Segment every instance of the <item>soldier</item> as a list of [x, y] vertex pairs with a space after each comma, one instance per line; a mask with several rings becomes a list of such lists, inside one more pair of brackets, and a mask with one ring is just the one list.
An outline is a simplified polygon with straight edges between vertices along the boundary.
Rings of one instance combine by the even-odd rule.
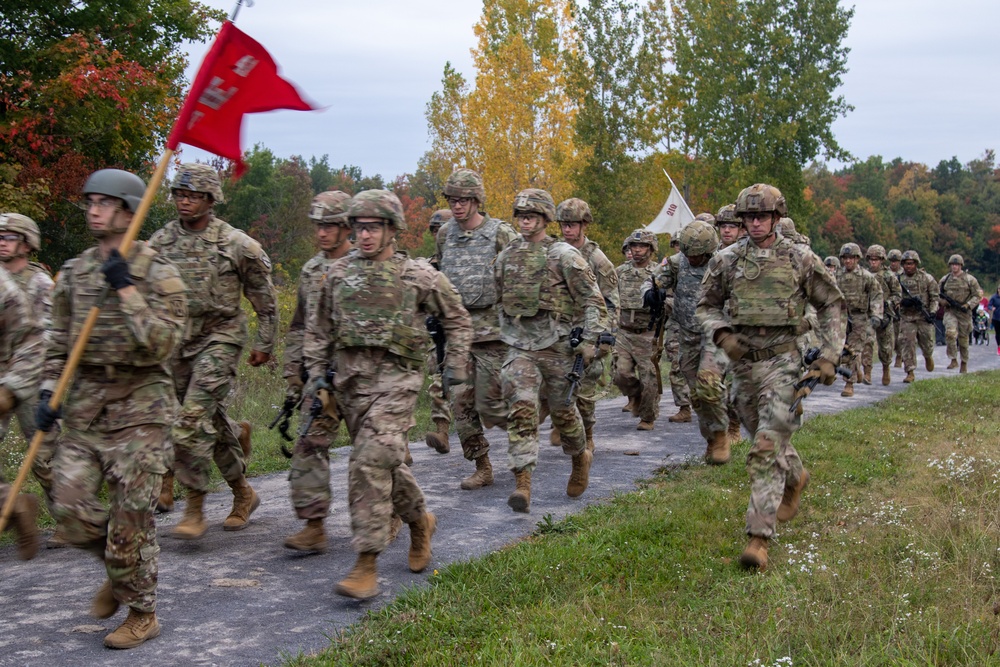
[[[225, 531], [242, 530], [261, 501], [245, 477], [246, 461], [250, 453], [250, 423], [235, 424], [226, 414], [225, 405], [248, 334], [248, 319], [241, 306], [241, 290], [257, 314], [257, 337], [247, 363], [255, 367], [270, 361], [276, 320], [276, 295], [271, 280], [271, 262], [258, 242], [214, 215], [214, 205], [225, 203], [218, 175], [212, 167], [202, 164], [183, 164], [171, 181], [171, 195], [179, 216], [152, 235], [150, 245], [180, 268], [184, 282], [188, 285], [189, 324], [183, 340], [170, 364], [181, 411], [172, 431], [177, 479], [187, 491], [187, 501], [183, 518], [170, 534], [181, 539], [199, 539], [207, 529], [203, 514], [204, 497], [211, 488], [210, 474], [213, 461], [234, 493], [232, 511], [222, 524]], [[173, 481], [168, 474], [160, 500], [172, 500]]]
[[[887, 255], [885, 248], [880, 245], [874, 244], [868, 247], [866, 254], [870, 270], [878, 280], [883, 294], [883, 316], [880, 328], [876, 329], [876, 339], [879, 359], [882, 365], [882, 385], [889, 385], [891, 381], [890, 371], [895, 345], [895, 331], [899, 316], [899, 304], [901, 297], [901, 289], [895, 274], [883, 263]], [[866, 374], [870, 377], [873, 353], [872, 346], [866, 346], [863, 361]]]
[[[155, 613], [159, 547], [153, 513], [169, 453], [169, 430], [178, 410], [167, 362], [183, 334], [186, 318], [186, 288], [176, 267], [141, 241], [131, 246], [128, 261], [117, 252], [146, 187], [136, 175], [116, 169], [103, 169], [92, 174], [84, 185], [87, 223], [98, 244], [65, 263], [59, 273], [52, 297], [52, 323], [36, 417], [38, 429], [49, 431], [58, 415], [48, 404], [71, 349], [92, 307], [101, 309], [72, 384], [61, 407], [63, 423], [54, 465], [56, 515], [69, 543], [94, 554], [104, 562], [108, 578], [93, 598], [91, 612], [99, 618], [110, 618], [122, 603], [130, 608], [126, 621], [103, 640], [107, 648], [133, 648], [161, 633]], [[108, 510], [98, 495], [104, 481], [108, 489]]]
[[[425, 443], [439, 453], [444, 454], [450, 452], [449, 435], [452, 418], [451, 406], [442, 385], [442, 374], [438, 366], [436, 346], [431, 345], [428, 353], [426, 365], [426, 372], [432, 379], [427, 391], [431, 401], [431, 413], [432, 421], [435, 425], [435, 431], [427, 432], [425, 436]], [[442, 226], [454, 217], [450, 209], [441, 209], [432, 214], [429, 223], [429, 230], [434, 240]], [[436, 255], [429, 260], [433, 267], [439, 269], [438, 259]]]
[[846, 367], [853, 372], [852, 378], [847, 380], [840, 396], [849, 397], [854, 395], [853, 385], [856, 380], [870, 385], [870, 369], [862, 376], [862, 355], [864, 348], [870, 344], [870, 335], [881, 326], [883, 311], [883, 295], [877, 279], [868, 271], [859, 265], [862, 254], [859, 246], [854, 243], [845, 243], [840, 250], [840, 260], [842, 267], [837, 273], [837, 282], [847, 307], [848, 328], [845, 346], [849, 355], [845, 361]]
[[[594, 222], [589, 205], [581, 199], [571, 198], [560, 203], [556, 209], [556, 219], [560, 226], [564, 242], [579, 250], [595, 275], [608, 312], [609, 322], [618, 322], [619, 298], [618, 276], [615, 268], [596, 242], [586, 237], [586, 228]], [[596, 422], [595, 413], [598, 382], [603, 378], [607, 353], [611, 346], [606, 341], [601, 347], [595, 362], [590, 364], [576, 391], [576, 401], [584, 426], [588, 450], [594, 452], [593, 427]], [[551, 437], [553, 446], [561, 444], [557, 428], [553, 426]], [[549, 412], [546, 405], [543, 413]]]
[[[745, 235], [745, 231], [735, 215], [736, 204], [727, 204], [720, 208], [716, 215], [716, 224], [720, 239], [719, 251], [732, 245]], [[739, 418], [735, 405], [735, 395], [732, 388], [733, 377], [728, 360], [723, 355], [718, 358], [725, 360], [725, 374], [726, 404], [729, 420], [728, 435], [731, 446], [739, 442], [742, 437]]]
[[924, 357], [926, 370], [931, 373], [934, 369], [933, 353], [935, 341], [934, 321], [939, 302], [939, 289], [935, 279], [920, 268], [920, 257], [916, 251], [909, 250], [902, 254], [903, 273], [896, 277], [901, 286], [899, 350], [906, 374], [903, 383], [910, 383], [914, 381], [914, 372], [916, 365], [916, 346], [918, 342]]
[[[312, 201], [309, 217], [315, 224], [316, 240], [319, 252], [302, 266], [299, 279], [296, 306], [285, 342], [283, 375], [286, 382], [286, 407], [293, 407], [302, 401], [301, 414], [305, 415], [310, 413], [315, 396], [301, 397], [307, 376], [303, 348], [306, 323], [315, 309], [326, 274], [332, 264], [351, 250], [351, 229], [346, 216], [350, 196], [338, 189], [317, 194]], [[339, 427], [339, 420], [324, 412], [312, 419], [308, 432], [297, 439], [290, 464], [289, 481], [292, 504], [298, 518], [306, 521], [306, 527], [285, 539], [284, 546], [295, 550], [325, 552], [328, 546], [323, 522], [329, 513], [331, 499], [330, 484], [329, 450]]]
[[786, 217], [782, 217], [779, 222], [779, 230], [782, 235], [796, 243], [811, 247], [810, 238], [805, 235], [797, 232], [793, 219]]
[[809, 476], [790, 440], [802, 419], [789, 409], [795, 398], [802, 361], [796, 342], [808, 302], [817, 308], [821, 346], [820, 358], [811, 365], [807, 377], [817, 377], [826, 385], [832, 384], [844, 339], [840, 336], [842, 297], [833, 278], [824, 268], [819, 258], [803, 245], [793, 243], [776, 232], [778, 218], [786, 213], [785, 198], [771, 185], [757, 184], [742, 190], [735, 205], [749, 236], [718, 254], [709, 262], [697, 315], [708, 338], [716, 343], [732, 359], [738, 412], [754, 441], [746, 461], [752, 487], [745, 525], [750, 539], [739, 560], [744, 567], [766, 569], [768, 541], [776, 535], [776, 521], [787, 521], [795, 516]]
[[472, 318], [474, 334], [468, 383], [452, 391], [452, 409], [464, 457], [475, 462], [476, 470], [459, 484], [463, 490], [472, 490], [492, 485], [494, 479], [489, 454], [490, 446], [484, 435], [484, 428], [506, 426], [507, 410], [499, 380], [501, 366], [507, 354], [507, 347], [501, 339], [495, 304], [498, 298], [492, 272], [497, 255], [517, 234], [510, 225], [479, 210], [485, 201], [485, 193], [480, 176], [470, 169], [458, 169], [449, 176], [443, 192], [455, 219], [443, 225], [437, 235], [437, 257], [440, 268], [462, 296], [463, 303]]
[[[15, 213], [2, 213], [0, 217], [0, 261], [25, 299], [27, 316], [33, 320], [32, 326], [41, 332], [44, 344], [50, 328], [51, 292], [54, 283], [46, 267], [29, 259], [31, 253], [40, 251], [40, 233], [37, 224], [29, 217]], [[54, 456], [58, 429], [54, 429], [52, 433], [46, 435], [32, 465], [32, 471], [42, 489], [50, 514], [54, 516], [54, 509], [52, 492], [53, 482], [51, 463]], [[35, 433], [34, 413], [37, 401], [38, 387], [32, 387], [26, 398], [18, 403], [13, 413], [17, 415], [19, 428], [26, 442], [30, 442]], [[9, 429], [11, 414], [0, 420], [0, 441]], [[49, 546], [66, 546], [58, 529]], [[9, 365], [11, 348], [7, 348], [6, 359], [0, 361], [0, 369]]]
[[945, 302], [943, 319], [948, 355], [950, 359], [948, 369], [959, 367], [958, 357], [961, 353], [961, 362], [960, 373], [966, 373], [969, 351], [969, 341], [972, 329], [972, 314], [978, 306], [982, 297], [982, 290], [976, 278], [964, 271], [964, 258], [960, 255], [954, 254], [948, 259], [949, 273], [939, 280], [940, 299]]
[[[642, 292], [642, 286], [654, 273], [657, 266], [653, 258], [659, 248], [655, 233], [642, 229], [636, 229], [627, 239], [631, 254], [631, 260], [616, 268], [620, 298], [620, 313], [613, 374], [614, 384], [629, 401], [621, 410], [641, 418], [637, 430], [651, 431], [659, 414], [659, 397], [657, 368], [653, 359], [656, 355], [654, 331], [650, 324], [652, 301], [647, 305]], [[672, 301], [664, 304], [665, 308], [672, 307]]]
[[[890, 249], [887, 254], [887, 258], [889, 262], [889, 269], [897, 278], [902, 274], [903, 270], [901, 266], [902, 256], [902, 252], [897, 249]], [[902, 368], [901, 343], [901, 322], [898, 318], [893, 324], [893, 328], [895, 340], [895, 357], [894, 368]]]
[[[436, 518], [427, 512], [423, 493], [404, 461], [407, 430], [413, 427], [415, 404], [423, 383], [426, 345], [425, 317], [438, 316], [447, 334], [446, 384], [465, 381], [472, 333], [470, 317], [452, 283], [425, 260], [413, 260], [395, 249], [395, 235], [407, 229], [402, 207], [396, 195], [384, 190], [362, 191], [351, 200], [347, 213], [355, 238], [356, 249], [330, 267], [315, 310], [307, 325], [304, 352], [312, 388], [330, 389], [348, 429], [352, 447], [349, 464], [348, 497], [354, 548], [359, 555], [351, 572], [334, 587], [337, 594], [362, 600], [377, 595], [376, 559], [389, 543], [393, 512], [410, 526], [409, 568], [414, 572], [424, 571], [429, 562]], [[325, 379], [329, 369], [337, 370], [331, 388]]]
[[725, 389], [723, 377], [727, 365], [716, 345], [706, 337], [696, 317], [702, 282], [709, 262], [718, 248], [719, 240], [713, 225], [706, 220], [697, 218], [678, 232], [681, 253], [671, 256], [660, 272], [647, 280], [643, 287], [643, 293], [654, 289], [674, 291], [672, 316], [679, 328], [680, 368], [687, 381], [694, 409], [698, 416], [700, 430], [707, 443], [705, 461], [711, 464], [724, 464], [730, 460], [730, 439], [728, 435], [728, 416], [723, 400]]
[[[679, 346], [679, 330], [676, 321], [668, 316], [665, 322], [664, 346], [670, 366], [668, 376], [674, 404], [679, 410], [674, 414], [667, 418], [670, 423], [688, 423], [692, 420], [690, 391], [687, 382], [680, 369]], [[670, 240], [670, 246], [676, 254], [679, 250], [679, 240], [675, 237]], [[665, 298], [671, 309], [674, 296], [672, 292], [667, 292]], [[661, 264], [666, 263], [666, 257]]]
[[[581, 355], [586, 369], [597, 353], [597, 341], [606, 328], [607, 310], [593, 271], [576, 248], [545, 234], [546, 225], [556, 217], [555, 205], [550, 193], [539, 189], [525, 189], [518, 194], [513, 203], [514, 218], [522, 235], [501, 252], [495, 264], [501, 339], [510, 347], [501, 371], [503, 394], [508, 406], [509, 466], [515, 474], [516, 488], [507, 501], [514, 512], [529, 512], [532, 474], [538, 455], [539, 394], [542, 387], [546, 390], [553, 426], [559, 430], [563, 452], [572, 457], [572, 470], [567, 487], [567, 496], [577, 497], [587, 489], [592, 455], [586, 447], [586, 439], [581, 416], [574, 400], [565, 401], [573, 390], [568, 379], [576, 355]], [[581, 342], [574, 350], [570, 343], [570, 335], [574, 325], [583, 327]]]
[[827, 256], [824, 260], [824, 265], [829, 273], [835, 277], [837, 273], [841, 267], [840, 259], [835, 256]]

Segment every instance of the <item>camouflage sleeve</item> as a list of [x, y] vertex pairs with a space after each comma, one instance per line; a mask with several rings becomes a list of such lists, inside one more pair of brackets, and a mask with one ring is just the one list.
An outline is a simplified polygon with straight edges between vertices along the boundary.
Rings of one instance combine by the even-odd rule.
[[36, 319], [30, 315], [28, 302], [25, 297], [13, 282], [7, 277], [0, 288], [0, 304], [3, 309], [0, 313], [3, 335], [7, 337], [5, 347], [12, 351], [11, 359], [0, 380], [0, 384], [11, 392], [19, 402], [30, 399], [38, 390], [39, 380], [45, 360], [44, 353], [42, 331], [37, 325]]
[[520, 235], [511, 225], [502, 221], [497, 230], [496, 241], [496, 250], [498, 253], [504, 249], [509, 243]]
[[820, 343], [821, 357], [835, 364], [839, 363], [844, 344], [843, 313], [843, 296], [836, 282], [836, 278], [827, 271], [821, 258], [807, 249], [803, 257], [802, 280], [808, 302], [815, 307], [818, 326], [815, 331]]
[[72, 312], [71, 303], [71, 287], [73, 267], [76, 260], [69, 260], [62, 268], [57, 275], [51, 298], [52, 304], [50, 316], [50, 325], [47, 343], [44, 356], [45, 360], [42, 377], [43, 383], [41, 389], [53, 390], [68, 357], [69, 331]]
[[970, 274], [966, 274], [970, 290], [970, 296], [965, 305], [974, 313], [982, 298], [983, 292], [977, 279]]
[[883, 298], [884, 298], [881, 285], [877, 278], [872, 274], [869, 273], [869, 313], [869, 317], [876, 317], [880, 319], [884, 318]]
[[925, 273], [926, 281], [927, 285], [926, 290], [928, 294], [928, 310], [931, 314], [935, 314], [939, 308], [940, 296], [940, 289], [933, 277], [929, 273]]
[[696, 311], [696, 316], [709, 340], [714, 341], [715, 332], [722, 329], [730, 329], [732, 325], [725, 313], [725, 307], [729, 296], [728, 273], [728, 263], [724, 254], [717, 254], [710, 261], [703, 278], [701, 295]]
[[560, 259], [560, 267], [572, 299], [577, 308], [584, 313], [584, 331], [585, 341], [589, 343], [595, 343], [598, 335], [609, 329], [608, 324], [608, 314], [603, 297], [597, 283], [596, 277], [589, 265], [579, 252], [566, 252]]
[[44, 334], [49, 329], [52, 303], [52, 291], [55, 281], [45, 272], [39, 271], [32, 276], [27, 286], [27, 294], [29, 314], [35, 318], [37, 325]]
[[501, 251], [496, 258], [493, 266], [495, 283], [496, 299], [494, 307], [499, 315], [502, 305], [502, 298], [504, 291], [502, 266], [507, 252]]
[[441, 226], [435, 236], [435, 247], [434, 258], [438, 267], [440, 267], [440, 263], [443, 256], [443, 248], [446, 243], [447, 235], [446, 229], [449, 224], [455, 224], [450, 222]]
[[250, 242], [245, 244], [239, 260], [238, 267], [244, 295], [251, 304], [257, 316], [257, 334], [252, 349], [269, 354], [273, 351], [277, 313], [277, 297], [271, 278], [271, 261], [259, 243], [247, 237]]
[[288, 331], [285, 337], [285, 344], [283, 360], [283, 378], [296, 377], [300, 375], [303, 365], [303, 346], [306, 323], [306, 306], [307, 300], [304, 288], [303, 279], [301, 276], [297, 292], [296, 307]]
[[884, 299], [892, 305], [893, 309], [898, 310], [900, 302], [902, 298], [902, 289], [898, 280], [893, 273], [886, 278], [886, 285], [888, 289], [888, 295], [883, 295]]
[[332, 308], [332, 293], [331, 286], [334, 280], [338, 279], [338, 275], [331, 271], [329, 276], [324, 280], [313, 312], [308, 314], [302, 344], [302, 353], [308, 374], [312, 378], [323, 377], [333, 361], [333, 343], [336, 332], [336, 323], [331, 316]]
[[159, 361], [166, 361], [182, 338], [187, 318], [186, 288], [175, 265], [161, 259], [153, 259], [146, 280], [149, 288], [144, 296], [138, 289], [129, 291], [126, 297], [121, 300], [121, 308], [126, 317], [126, 323], [137, 342], [148, 350]]
[[465, 369], [468, 362], [473, 336], [473, 332], [471, 316], [463, 305], [461, 297], [449, 279], [442, 273], [438, 272], [433, 277], [432, 286], [424, 298], [423, 309], [440, 320], [445, 331], [446, 341], [446, 363], [448, 368], [454, 369], [458, 368]]

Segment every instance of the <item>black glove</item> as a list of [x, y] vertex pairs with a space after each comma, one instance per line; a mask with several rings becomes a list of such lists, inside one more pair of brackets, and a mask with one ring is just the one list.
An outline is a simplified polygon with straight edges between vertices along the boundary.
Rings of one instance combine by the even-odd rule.
[[61, 409], [53, 410], [49, 407], [49, 402], [52, 396], [52, 392], [48, 390], [42, 390], [39, 394], [39, 400], [35, 412], [36, 428], [44, 432], [50, 432], [56, 420], [61, 417]]
[[924, 316], [925, 322], [930, 323], [934, 323], [936, 318], [935, 319], [934, 315], [929, 314]]
[[643, 304], [645, 308], [655, 311], [659, 310], [662, 306], [664, 299], [664, 295], [662, 291], [654, 286], [646, 292], [643, 298]]
[[905, 297], [901, 299], [900, 304], [901, 307], [914, 308], [919, 308], [922, 304], [919, 300], [913, 297]]
[[134, 284], [130, 276], [127, 262], [121, 255], [117, 249], [113, 249], [110, 254], [109, 258], [102, 264], [101, 271], [105, 274], [106, 280], [112, 289], [118, 290]]

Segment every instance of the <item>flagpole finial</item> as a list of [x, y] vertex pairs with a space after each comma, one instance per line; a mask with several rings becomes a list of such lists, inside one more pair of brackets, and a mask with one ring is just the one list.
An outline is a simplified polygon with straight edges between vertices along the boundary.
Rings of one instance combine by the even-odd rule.
[[241, 8], [241, 6], [245, 4], [248, 7], [254, 7], [254, 0], [237, 0], [237, 3], [230, 17], [230, 22], [235, 22], [237, 16]]

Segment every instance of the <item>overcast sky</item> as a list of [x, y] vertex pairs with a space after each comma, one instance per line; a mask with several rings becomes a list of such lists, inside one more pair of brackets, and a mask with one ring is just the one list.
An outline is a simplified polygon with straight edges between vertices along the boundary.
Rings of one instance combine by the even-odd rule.
[[[444, 65], [448, 60], [472, 83], [474, 79], [470, 50], [475, 44], [473, 29], [483, 5], [475, 0], [368, 0], [364, 3], [321, 0], [255, 0], [255, 6], [242, 8], [235, 24], [270, 50], [285, 77], [296, 84], [306, 96], [326, 109], [314, 112], [279, 111], [249, 116], [244, 124], [244, 149], [260, 142], [280, 157], [329, 155], [331, 166], [358, 165], [366, 175], [378, 173], [389, 179], [414, 170], [429, 144], [424, 111], [430, 96], [439, 88]], [[865, 0], [857, 3], [846, 45], [851, 48], [842, 94], [856, 108], [833, 127], [840, 145], [862, 160], [872, 155], [923, 162], [932, 166], [955, 155], [964, 164], [990, 148], [1000, 148], [1000, 51], [995, 33], [1000, 25], [1000, 3], [996, 0]], [[192, 47], [190, 79], [209, 45]], [[207, 5], [231, 11], [236, 1], [202, 0]], [[184, 159], [204, 157], [204, 152], [186, 147]]]

